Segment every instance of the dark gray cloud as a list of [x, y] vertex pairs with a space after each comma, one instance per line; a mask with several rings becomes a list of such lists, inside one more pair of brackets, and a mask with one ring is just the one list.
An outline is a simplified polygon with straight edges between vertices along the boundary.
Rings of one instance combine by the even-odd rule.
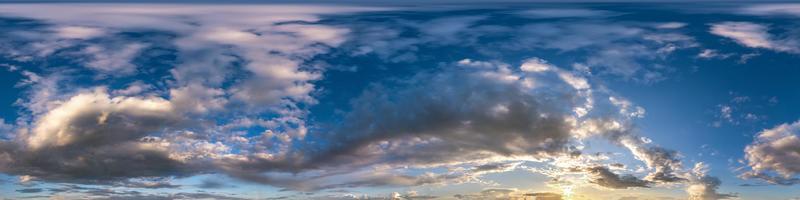
[[[294, 178], [281, 178], [262, 174], [266, 171], [284, 171], [301, 172], [305, 169], [322, 169], [335, 174], [338, 170], [348, 174], [357, 169], [376, 164], [395, 166], [427, 166], [450, 165], [495, 157], [525, 156], [543, 158], [571, 153], [569, 143], [573, 141], [572, 126], [566, 118], [573, 115], [573, 107], [582, 106], [585, 99], [575, 92], [576, 86], [582, 79], [562, 73], [547, 73], [525, 74], [516, 72], [505, 64], [449, 66], [427, 72], [422, 72], [404, 80], [372, 85], [350, 104], [354, 106], [339, 126], [330, 128], [330, 132], [317, 133], [306, 138], [310, 143], [300, 143], [296, 149], [281, 160], [252, 159], [244, 162], [233, 160], [223, 168], [227, 173], [246, 180], [304, 190], [316, 188], [397, 185], [407, 186], [442, 183], [446, 181], [463, 180], [487, 172], [507, 169], [512, 165], [498, 163], [479, 166], [471, 172], [456, 174], [432, 174], [420, 176], [393, 175], [365, 176], [360, 180], [333, 184], [315, 183]], [[547, 84], [552, 87], [533, 88], [528, 82], [541, 79], [541, 84]], [[313, 141], [326, 141], [322, 145]], [[589, 86], [579, 85], [582, 90]]]
[[6, 157], [0, 169], [8, 173], [31, 176], [45, 180], [88, 182], [115, 180], [136, 177], [152, 177], [180, 175], [193, 169], [170, 157], [167, 151], [142, 143], [140, 139], [149, 134], [177, 124], [183, 119], [172, 111], [168, 102], [158, 99], [134, 98], [111, 98], [102, 90], [77, 95], [44, 115], [35, 123], [28, 138], [21, 144], [13, 142], [3, 142], [0, 153]]
[[620, 175], [616, 174], [605, 167], [601, 166], [597, 166], [595, 167], [591, 167], [585, 170], [591, 175], [590, 182], [604, 187], [616, 189], [626, 189], [632, 187], [638, 187], [649, 188], [652, 183], [638, 178], [632, 175]]
[[683, 178], [681, 178], [675, 175], [676, 171], [681, 169], [675, 166], [680, 166], [680, 161], [677, 157], [677, 151], [662, 148], [658, 147], [651, 147], [646, 150], [647, 158], [652, 164], [654, 162], [655, 172], [649, 174], [645, 179], [657, 182], [666, 182], [664, 183], [676, 182], [686, 180]]
[[[380, 141], [391, 139], [418, 139], [431, 141], [418, 144], [414, 152], [405, 152], [400, 149], [388, 152], [385, 163], [397, 162], [425, 164], [429, 163], [454, 161], [467, 157], [474, 157], [478, 151], [486, 151], [502, 155], [532, 155], [562, 152], [570, 136], [570, 127], [563, 118], [568, 111], [558, 110], [559, 101], [555, 99], [550, 100], [548, 94], [531, 94], [520, 84], [515, 81], [508, 82], [483, 75], [481, 71], [470, 72], [469, 69], [454, 69], [434, 74], [420, 74], [395, 89], [377, 86], [367, 91], [353, 102], [354, 107], [346, 119], [344, 125], [327, 137], [332, 141], [332, 146], [314, 161], [322, 161], [343, 156], [355, 156], [361, 160], [371, 157], [358, 151]], [[518, 140], [528, 141], [525, 143], [514, 143]]]

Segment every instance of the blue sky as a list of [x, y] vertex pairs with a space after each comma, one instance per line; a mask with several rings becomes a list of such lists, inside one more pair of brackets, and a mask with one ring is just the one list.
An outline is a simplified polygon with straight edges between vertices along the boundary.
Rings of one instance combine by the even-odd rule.
[[800, 59], [800, 3], [560, 3], [526, 2], [458, 4], [444, 1], [417, 5], [350, 2], [346, 4], [216, 3], [0, 3], [0, 104], [0, 197], [11, 199], [522, 199], [679, 199], [700, 200], [733, 199], [800, 199], [800, 115], [796, 60]]

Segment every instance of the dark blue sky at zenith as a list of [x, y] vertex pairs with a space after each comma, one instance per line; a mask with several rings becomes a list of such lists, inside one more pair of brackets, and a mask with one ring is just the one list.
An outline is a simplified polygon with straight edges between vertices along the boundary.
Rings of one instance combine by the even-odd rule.
[[503, 3], [438, 1], [417, 4], [385, 2], [201, 2], [195, 1], [110, 3], [98, 1], [64, 3], [60, 1], [0, 2], [0, 125], [0, 198], [15, 199], [511, 199], [557, 196], [562, 199], [800, 199], [800, 106], [800, 75], [800, 4], [789, 2], [714, 1], [695, 3], [566, 2], [508, 1]]

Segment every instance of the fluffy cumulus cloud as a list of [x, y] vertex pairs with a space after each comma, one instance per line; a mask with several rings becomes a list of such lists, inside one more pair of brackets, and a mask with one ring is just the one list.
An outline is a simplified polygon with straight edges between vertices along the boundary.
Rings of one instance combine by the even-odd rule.
[[3, 142], [3, 164], [2, 169], [7, 172], [31, 176], [39, 179], [65, 181], [79, 181], [110, 180], [135, 177], [180, 175], [184, 169], [181, 162], [174, 159], [163, 149], [147, 143], [144, 138], [149, 134], [177, 126], [183, 121], [183, 117], [174, 111], [172, 104], [168, 101], [160, 98], [110, 97], [103, 88], [78, 94], [66, 100], [37, 119], [29, 129], [24, 129], [18, 134], [19, 143]]
[[800, 122], [796, 122], [789, 124], [782, 124], [772, 128], [764, 130], [757, 134], [755, 140], [745, 148], [745, 159], [748, 166], [751, 170], [742, 175], [747, 178], [757, 178], [773, 184], [790, 185], [800, 183], [797, 176], [800, 172], [800, 153], [797, 151], [800, 147]]

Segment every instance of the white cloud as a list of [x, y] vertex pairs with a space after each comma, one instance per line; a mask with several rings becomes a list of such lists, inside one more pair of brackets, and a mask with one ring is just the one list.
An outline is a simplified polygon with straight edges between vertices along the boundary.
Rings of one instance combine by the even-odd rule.
[[797, 149], [800, 149], [800, 122], [795, 122], [789, 124], [785, 123], [762, 131], [757, 134], [755, 140], [745, 148], [745, 157], [747, 164], [752, 170], [751, 174], [762, 174], [772, 172], [776, 172], [786, 179], [793, 177], [800, 174], [800, 154], [797, 153]]
[[155, 88], [153, 87], [155, 86], [147, 84], [141, 81], [136, 81], [127, 85], [127, 87], [123, 89], [114, 90], [113, 89], [112, 94], [119, 96], [134, 96], [139, 95]]
[[792, 3], [769, 3], [767, 4], [756, 4], [744, 6], [740, 11], [741, 13], [753, 15], [787, 15], [796, 17], [800, 16], [800, 4]]
[[731, 54], [727, 54], [719, 53], [719, 51], [714, 49], [703, 49], [697, 56], [698, 58], [709, 59], [716, 58], [720, 59], [724, 59], [729, 57], [733, 55]]
[[784, 52], [796, 53], [800, 50], [796, 41], [791, 38], [780, 38], [769, 33], [769, 25], [758, 24], [749, 22], [723, 22], [721, 23], [711, 24], [710, 32], [713, 34], [729, 38], [742, 45], [753, 48], [761, 48]]
[[227, 102], [227, 99], [223, 98], [224, 92], [220, 89], [208, 88], [195, 84], [191, 84], [187, 86], [179, 88], [174, 88], [170, 90], [170, 102], [172, 103], [176, 110], [201, 114], [213, 111], [218, 111], [222, 110]]
[[62, 26], [54, 29], [56, 35], [62, 38], [69, 39], [88, 39], [104, 35], [107, 32], [103, 29], [83, 26]]
[[723, 22], [725, 23], [712, 24], [711, 29], [711, 33], [730, 38], [743, 45], [755, 48], [774, 48], [775, 44], [774, 45], [771, 39], [771, 35], [767, 31], [768, 27], [764, 25], [746, 22]]
[[[133, 139], [143, 136], [149, 131], [154, 131], [161, 128], [167, 123], [177, 120], [172, 104], [166, 100], [158, 98], [110, 97], [103, 88], [94, 91], [76, 95], [49, 111], [37, 120], [30, 136], [26, 140], [28, 145], [34, 149], [51, 146], [64, 146], [87, 139], [99, 140], [95, 142], [113, 143], [117, 140]], [[131, 127], [131, 123], [137, 125]]]
[[646, 112], [644, 108], [637, 106], [633, 105], [633, 103], [626, 99], [620, 97], [616, 97], [612, 96], [610, 98], [609, 96], [609, 101], [614, 105], [618, 107], [620, 114], [631, 117], [636, 118], [640, 118], [644, 117], [645, 112]]
[[550, 70], [555, 68], [554, 66], [550, 64], [545, 60], [538, 58], [530, 58], [523, 63], [520, 68], [522, 71], [531, 72], [542, 72]]
[[675, 29], [682, 28], [688, 25], [688, 24], [680, 22], [668, 22], [666, 23], [662, 23], [657, 25], [656, 28], [663, 29]]
[[718, 178], [707, 175], [708, 166], [701, 162], [696, 163], [690, 174], [689, 182], [688, 186], [686, 190], [689, 196], [689, 200], [708, 200], [731, 199], [738, 196], [734, 194], [726, 194], [717, 192], [718, 189], [722, 182]]
[[137, 66], [130, 62], [147, 46], [145, 44], [131, 43], [123, 46], [118, 50], [111, 50], [106, 47], [95, 45], [89, 46], [83, 49], [82, 53], [90, 57], [90, 59], [86, 62], [86, 66], [92, 69], [100, 71], [105, 74], [118, 75], [125, 75], [135, 73]]
[[460, 66], [468, 67], [483, 68], [491, 68], [495, 66], [496, 64], [497, 63], [493, 63], [484, 61], [474, 61], [470, 59], [463, 59], [459, 61], [456, 63]]

